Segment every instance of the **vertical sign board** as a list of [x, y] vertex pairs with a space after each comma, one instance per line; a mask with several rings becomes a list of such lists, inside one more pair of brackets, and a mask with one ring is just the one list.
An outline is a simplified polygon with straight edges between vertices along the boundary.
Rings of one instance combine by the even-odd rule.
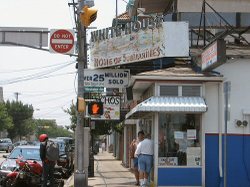
[[224, 40], [218, 40], [216, 41], [210, 45], [203, 51], [201, 55], [202, 63], [202, 71], [209, 71], [221, 65], [226, 62], [226, 45]]
[[[103, 101], [103, 115], [99, 116], [88, 116], [92, 119], [90, 120], [120, 120], [120, 103], [121, 101], [120, 96], [102, 96], [101, 101], [102, 103]], [[87, 115], [89, 115], [88, 113]]]
[[61, 30], [52, 29], [50, 32], [50, 52], [54, 53], [69, 54], [73, 54], [74, 52], [74, 31], [72, 30], [65, 30], [61, 29]]

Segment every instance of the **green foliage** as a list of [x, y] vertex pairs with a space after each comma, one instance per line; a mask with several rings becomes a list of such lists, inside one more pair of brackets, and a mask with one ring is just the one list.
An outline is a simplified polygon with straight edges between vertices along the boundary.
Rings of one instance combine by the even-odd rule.
[[7, 110], [4, 103], [0, 103], [0, 131], [8, 129], [12, 127], [13, 126], [12, 119], [8, 114]]
[[66, 129], [65, 129], [62, 127], [57, 126], [56, 121], [54, 120], [38, 119], [39, 120], [35, 120], [36, 127], [37, 131], [36, 135], [37, 137], [38, 138], [40, 134], [46, 134], [51, 138], [53, 138], [61, 136], [68, 136], [66, 137], [72, 136], [72, 133]]
[[22, 132], [22, 134], [30, 135], [34, 134], [35, 130], [36, 130], [35, 119], [28, 118], [30, 119], [26, 119], [24, 122], [23, 129], [21, 130]]
[[117, 123], [119, 124], [115, 124], [113, 127], [113, 130], [121, 134], [122, 134], [123, 130], [123, 125], [121, 123]]
[[12, 117], [13, 123], [13, 127], [7, 130], [10, 138], [14, 138], [17, 136], [22, 137], [20, 136], [25, 136], [31, 133], [34, 128], [32, 125], [33, 112], [34, 112], [32, 105], [23, 104], [21, 101], [11, 101], [13, 102], [7, 101], [5, 104], [8, 114]]
[[109, 122], [108, 124], [108, 121], [104, 121], [99, 120], [95, 121], [95, 129], [92, 130], [92, 134], [97, 136], [100, 135], [110, 134], [111, 130], [111, 126]]

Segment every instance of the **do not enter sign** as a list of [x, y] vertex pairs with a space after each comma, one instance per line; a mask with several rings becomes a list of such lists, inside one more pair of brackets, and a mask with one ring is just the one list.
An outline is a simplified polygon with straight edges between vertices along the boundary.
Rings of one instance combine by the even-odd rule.
[[69, 54], [73, 54], [74, 52], [74, 31], [72, 30], [51, 30], [50, 33], [50, 52], [56, 53]]

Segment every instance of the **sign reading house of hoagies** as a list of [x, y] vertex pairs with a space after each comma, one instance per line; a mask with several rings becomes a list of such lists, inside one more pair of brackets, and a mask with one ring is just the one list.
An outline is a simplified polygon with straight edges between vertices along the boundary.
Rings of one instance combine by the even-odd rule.
[[146, 22], [139, 22], [131, 23], [125, 27], [124, 31], [118, 29], [110, 28], [104, 29], [97, 31], [91, 32], [91, 38], [90, 47], [91, 57], [90, 66], [93, 68], [99, 68], [115, 66], [130, 63], [165, 57], [185, 57], [189, 56], [188, 26], [187, 22], [164, 22], [160, 24], [153, 25], [150, 21]]

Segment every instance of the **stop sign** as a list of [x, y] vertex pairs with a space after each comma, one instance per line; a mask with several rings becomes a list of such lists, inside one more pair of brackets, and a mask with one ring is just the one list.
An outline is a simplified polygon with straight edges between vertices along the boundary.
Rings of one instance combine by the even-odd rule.
[[72, 30], [56, 30], [54, 29], [50, 31], [50, 51], [56, 53], [69, 54], [73, 54], [74, 52], [74, 31]]

